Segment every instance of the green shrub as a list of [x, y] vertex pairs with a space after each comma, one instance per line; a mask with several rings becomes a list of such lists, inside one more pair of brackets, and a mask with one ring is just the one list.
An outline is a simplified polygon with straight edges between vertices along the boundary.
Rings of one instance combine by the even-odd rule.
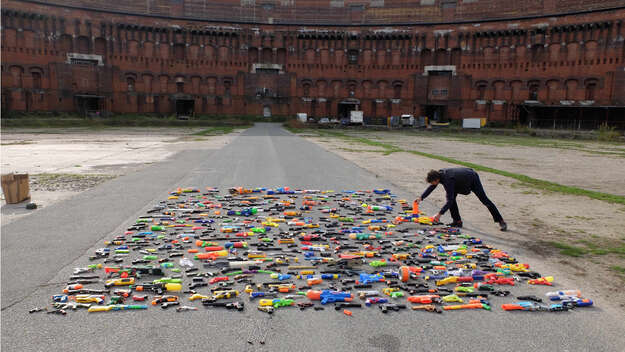
[[603, 141], [616, 141], [621, 137], [621, 133], [618, 132], [614, 127], [608, 126], [608, 124], [604, 122], [600, 126], [598, 130], [597, 139]]

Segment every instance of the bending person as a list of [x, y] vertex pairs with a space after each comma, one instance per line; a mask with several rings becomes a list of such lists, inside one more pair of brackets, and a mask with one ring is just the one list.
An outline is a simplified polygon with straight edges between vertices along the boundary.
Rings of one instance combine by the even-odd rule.
[[450, 211], [453, 222], [447, 225], [462, 228], [462, 222], [456, 200], [457, 194], [467, 195], [472, 191], [488, 209], [493, 217], [494, 222], [499, 223], [501, 231], [507, 231], [507, 225], [495, 205], [486, 195], [478, 174], [473, 169], [467, 168], [447, 168], [449, 169], [431, 170], [427, 175], [426, 180], [430, 185], [416, 201], [418, 203], [427, 198], [434, 189], [441, 183], [446, 190], [446, 203], [434, 217], [437, 222], [440, 220], [440, 216], [450, 209]]

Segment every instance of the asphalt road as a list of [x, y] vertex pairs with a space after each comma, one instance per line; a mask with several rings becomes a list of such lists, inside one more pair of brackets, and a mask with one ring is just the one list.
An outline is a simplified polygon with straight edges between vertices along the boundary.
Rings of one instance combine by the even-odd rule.
[[[283, 309], [270, 316], [250, 306], [242, 313], [213, 309], [182, 313], [153, 309], [147, 311], [89, 314], [85, 311], [71, 312], [66, 316], [27, 313], [30, 308], [47, 304], [50, 296], [61, 291], [73, 268], [88, 264], [87, 256], [105, 240], [120, 233], [140, 215], [178, 186], [227, 188], [233, 186], [285, 186], [320, 189], [355, 189], [390, 188], [401, 196], [414, 197], [420, 190], [401, 190], [384, 180], [303, 139], [289, 133], [276, 124], [257, 124], [220, 150], [186, 152], [133, 174], [121, 177], [2, 227], [2, 311], [1, 346], [3, 351], [96, 351], [107, 350], [162, 351], [181, 350], [232, 351], [440, 351], [462, 350], [481, 351], [623, 351], [625, 323], [614, 311], [601, 308], [601, 302], [596, 302], [597, 307], [560, 313], [505, 312], [498, 308], [491, 311], [456, 311], [439, 315], [409, 311], [385, 315], [374, 309], [354, 310], [354, 317], [347, 317], [330, 309], [318, 312]], [[521, 247], [515, 254], [540, 269], [542, 265], [522, 256], [526, 253]], [[481, 237], [488, 243], [506, 246], [482, 232]]]

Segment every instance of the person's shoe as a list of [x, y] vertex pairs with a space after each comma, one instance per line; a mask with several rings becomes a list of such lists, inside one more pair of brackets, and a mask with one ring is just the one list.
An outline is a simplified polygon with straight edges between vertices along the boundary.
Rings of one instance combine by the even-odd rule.
[[463, 226], [463, 225], [462, 221], [454, 221], [454, 222], [447, 224], [447, 226], [459, 228], [462, 228]]
[[502, 220], [502, 221], [499, 222], [500, 226], [500, 230], [503, 231], [507, 231], [507, 226], [506, 222]]

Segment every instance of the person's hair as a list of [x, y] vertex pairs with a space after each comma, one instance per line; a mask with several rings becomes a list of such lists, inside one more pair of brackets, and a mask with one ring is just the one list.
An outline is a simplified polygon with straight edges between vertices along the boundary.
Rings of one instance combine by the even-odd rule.
[[434, 170], [430, 170], [427, 175], [426, 180], [429, 183], [436, 181], [441, 179], [441, 173], [438, 171]]

